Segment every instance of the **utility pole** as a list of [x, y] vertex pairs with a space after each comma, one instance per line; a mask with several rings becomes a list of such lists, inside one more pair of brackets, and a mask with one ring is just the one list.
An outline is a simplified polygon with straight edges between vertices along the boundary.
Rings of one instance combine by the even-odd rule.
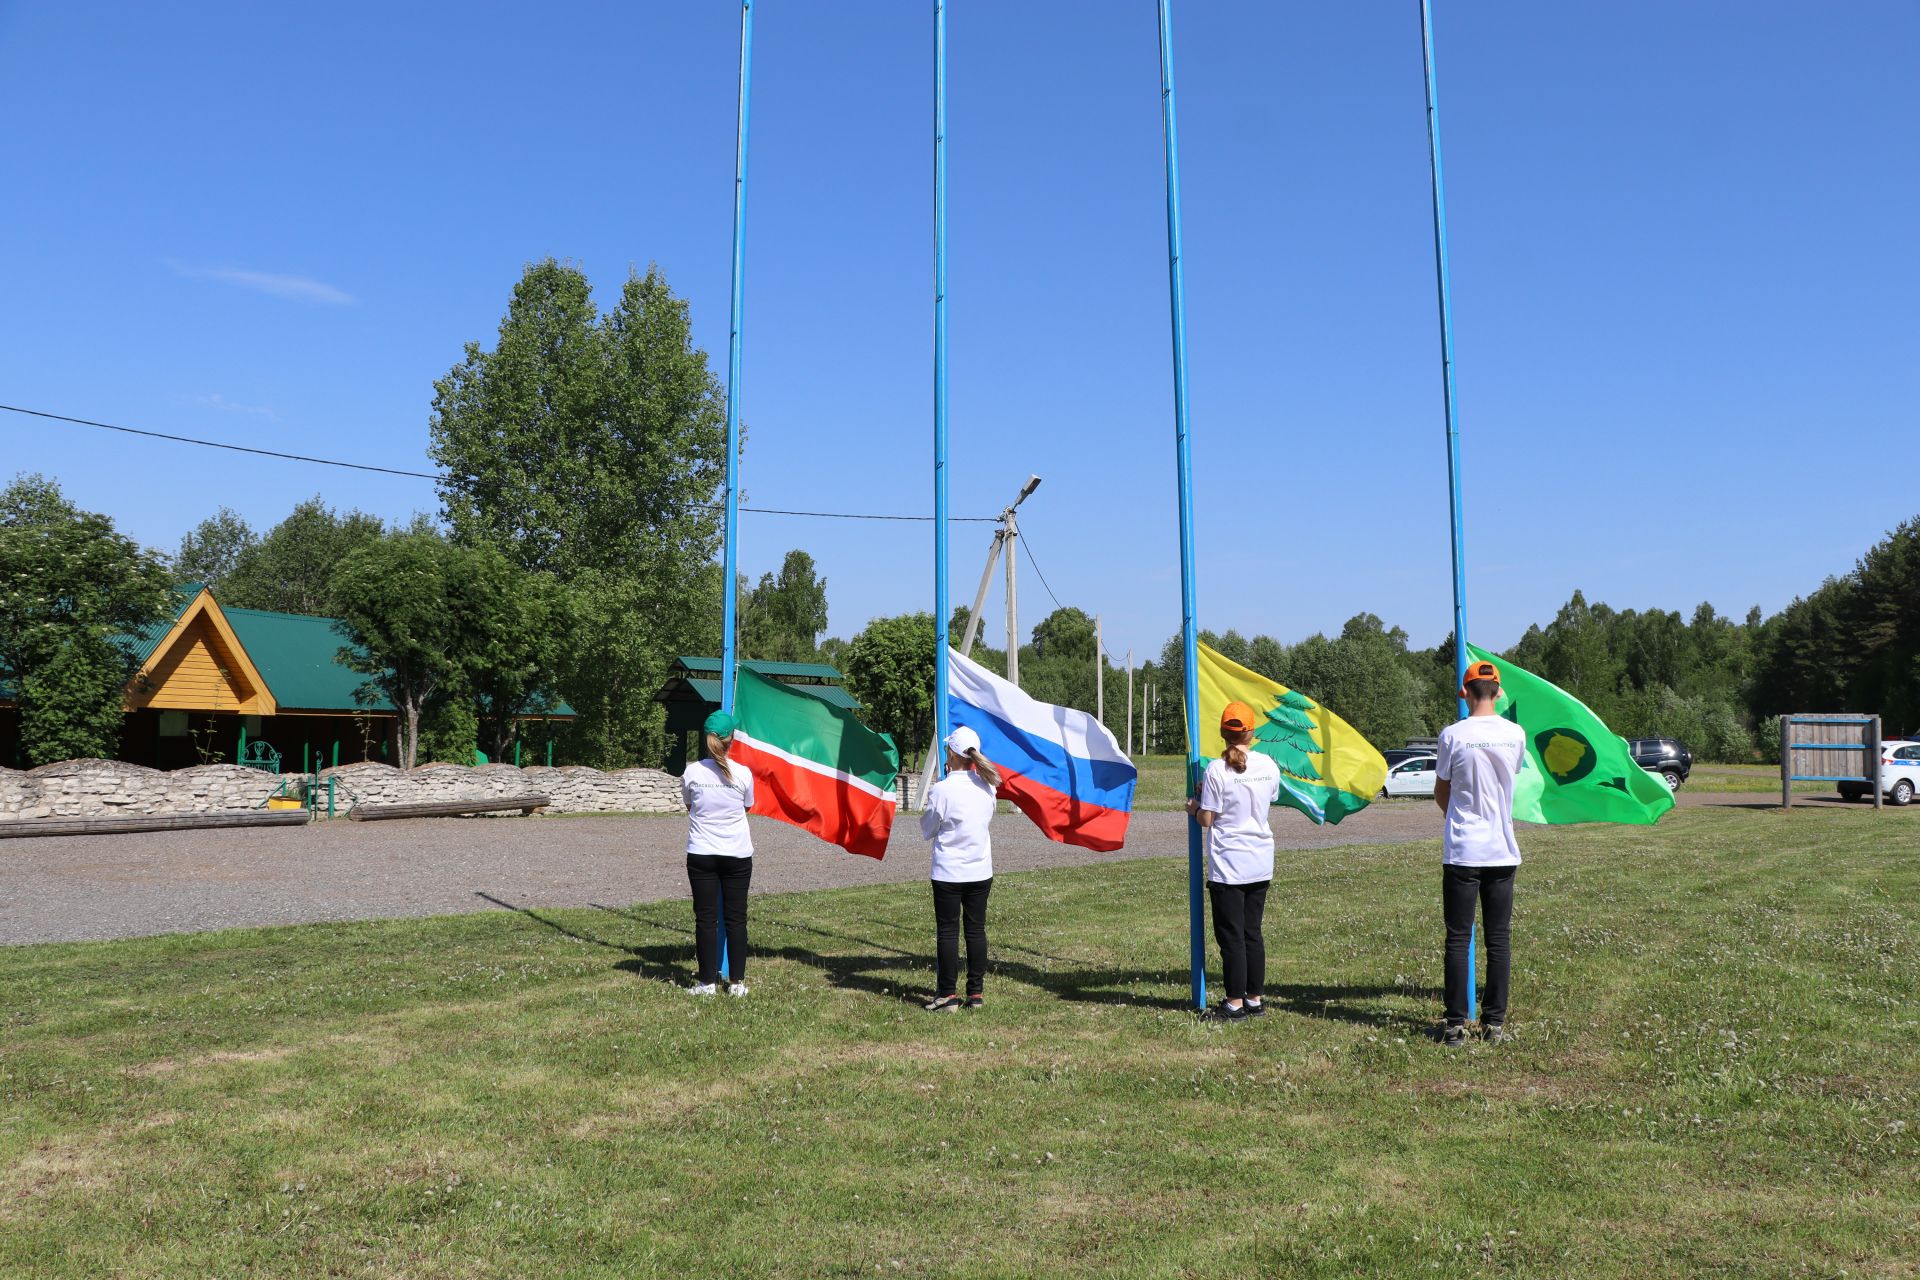
[[[1013, 595], [1014, 581], [1014, 539], [1017, 535], [1015, 509], [1040, 486], [1041, 477], [1031, 474], [1012, 504], [1003, 510], [1000, 528], [996, 530], [982, 574], [959, 649], [962, 656], [969, 656], [979, 630], [980, 622], [997, 557], [1005, 554], [1007, 558], [1009, 657], [1009, 679], [1017, 684], [1017, 649], [1012, 647], [1013, 638], [1017, 635], [1016, 614]], [[922, 778], [922, 798], [933, 783], [939, 764], [940, 743], [936, 741], [928, 751]], [[936, 626], [945, 627], [951, 619], [942, 621]]]
[[1017, 508], [1040, 486], [1041, 478], [1037, 474], [1030, 476], [1011, 505], [1004, 509], [1001, 517], [1004, 542], [1007, 628], [1007, 680], [1018, 686], [1019, 637], [1016, 574], [1018, 529], [1017, 524]]
[[1127, 738], [1126, 749], [1130, 759], [1133, 754], [1134, 674], [1131, 649], [1127, 654], [1128, 696], [1126, 722], [1127, 726]]
[[1005, 529], [996, 529], [993, 541], [973, 603], [960, 647], [963, 656], [969, 656], [979, 629], [980, 619], [996, 560], [1001, 553], [1006, 537]]
[[1101, 619], [1097, 614], [1094, 620], [1094, 647], [1096, 694], [1096, 719], [1104, 725], [1104, 662]]
[[1009, 506], [1003, 513], [1002, 518], [1005, 543], [1005, 582], [1007, 639], [1006, 648], [1006, 674], [1008, 681], [1017, 687], [1019, 683], [1019, 631], [1017, 619], [1017, 587], [1016, 578], [1018, 529], [1014, 508]]

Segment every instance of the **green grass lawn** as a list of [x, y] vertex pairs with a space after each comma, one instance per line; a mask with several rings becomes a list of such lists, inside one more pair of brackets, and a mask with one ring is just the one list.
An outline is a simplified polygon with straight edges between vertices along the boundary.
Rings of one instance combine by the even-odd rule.
[[[1695, 765], [1681, 791], [1697, 793], [1758, 793], [1779, 795], [1779, 766], [1703, 763]], [[1134, 806], [1142, 810], [1176, 810], [1184, 804], [1184, 756], [1135, 756], [1133, 760], [1139, 772]], [[1795, 794], [1833, 795], [1834, 783], [1794, 783]]]
[[930, 1017], [907, 998], [928, 989], [933, 919], [924, 885], [755, 898], [751, 998], [690, 999], [685, 903], [236, 932], [116, 943], [0, 949], [0, 1276], [679, 1277], [1443, 1275], [1915, 1276], [1920, 1261], [1920, 828], [1907, 813], [1676, 811], [1658, 827], [1529, 830], [1520, 885], [1512, 1045], [1447, 1052], [1427, 1038], [1437, 1015], [1437, 847], [1286, 853], [1269, 912], [1271, 1017], [1245, 1026], [1198, 1022], [1186, 1012], [1184, 867], [1165, 859], [1003, 877], [991, 906], [997, 960], [984, 1012]]
[[[1681, 790], [1685, 792], [1727, 793], [1760, 793], [1778, 796], [1780, 791], [1780, 768], [1776, 765], [1709, 763], [1703, 762], [1695, 765]], [[1837, 791], [1833, 783], [1797, 782], [1792, 785], [1795, 794], [1835, 795]]]
[[1138, 772], [1134, 801], [1135, 809], [1145, 811], [1156, 810], [1171, 811], [1183, 808], [1187, 794], [1185, 780], [1186, 760], [1184, 756], [1158, 755], [1130, 757]]

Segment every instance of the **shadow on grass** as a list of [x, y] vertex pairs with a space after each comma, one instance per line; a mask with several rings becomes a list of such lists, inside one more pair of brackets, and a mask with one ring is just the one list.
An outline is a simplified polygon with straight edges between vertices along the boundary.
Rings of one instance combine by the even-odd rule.
[[[823, 973], [836, 986], [886, 998], [916, 1002], [933, 995], [928, 979], [932, 963], [931, 949], [916, 951], [795, 921], [759, 916], [749, 926], [761, 935], [806, 934], [863, 948], [858, 954], [828, 954], [802, 945], [753, 945], [752, 957], [793, 961]], [[989, 970], [992, 976], [1045, 991], [1064, 1001], [1181, 1011], [1191, 1008], [1186, 996], [1144, 993], [1137, 988], [1180, 987], [1187, 980], [1184, 972], [1122, 968], [1075, 967], [1071, 961], [1015, 945], [999, 944]], [[1401, 986], [1281, 985], [1267, 986], [1267, 1005], [1310, 1018], [1331, 1019], [1378, 1028], [1423, 1029], [1431, 1018], [1381, 1009], [1376, 1002], [1391, 996], [1439, 1003], [1439, 989]], [[590, 905], [621, 920], [677, 934], [689, 940], [640, 946], [612, 940], [482, 892], [480, 898], [571, 938], [624, 954], [615, 969], [679, 986], [692, 980], [691, 929], [636, 910]], [[1061, 965], [1043, 968], [1004, 956], [1009, 949]]]
[[1305, 1017], [1330, 1019], [1379, 1028], [1399, 1027], [1417, 1030], [1426, 1028], [1434, 1018], [1426, 1014], [1405, 1014], [1368, 1006], [1370, 1002], [1396, 997], [1425, 1001], [1433, 1005], [1435, 1016], [1444, 1002], [1444, 992], [1437, 988], [1405, 986], [1362, 986], [1269, 984], [1264, 994], [1264, 1003], [1271, 1008], [1279, 1008]]
[[[512, 903], [482, 891], [476, 891], [476, 896], [497, 907], [517, 914], [564, 936], [592, 945], [624, 953], [631, 958], [615, 966], [646, 978], [678, 985], [687, 978], [686, 946], [637, 947], [614, 941], [575, 927], [533, 909]], [[673, 928], [658, 922], [642, 921], [665, 928]], [[612, 912], [628, 919], [625, 912]], [[691, 930], [679, 930], [690, 935]]]

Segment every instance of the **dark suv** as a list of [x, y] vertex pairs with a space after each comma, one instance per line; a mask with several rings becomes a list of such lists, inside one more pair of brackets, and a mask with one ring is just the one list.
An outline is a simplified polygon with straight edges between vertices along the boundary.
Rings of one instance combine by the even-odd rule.
[[1631, 755], [1635, 763], [1647, 770], [1660, 775], [1672, 790], [1676, 790], [1689, 777], [1693, 761], [1692, 754], [1685, 745], [1677, 740], [1665, 738], [1643, 738], [1628, 740]]

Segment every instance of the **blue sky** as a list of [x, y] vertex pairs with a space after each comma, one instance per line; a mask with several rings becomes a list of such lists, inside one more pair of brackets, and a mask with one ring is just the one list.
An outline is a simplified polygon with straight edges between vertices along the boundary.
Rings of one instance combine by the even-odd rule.
[[[717, 2], [665, 5], [0, 5], [0, 234], [7, 286], [0, 312], [0, 402], [304, 453], [424, 470], [430, 388], [471, 340], [490, 342], [521, 264], [550, 255], [579, 262], [608, 301], [629, 269], [657, 261], [692, 305], [701, 342], [725, 371], [738, 9]], [[1920, 162], [1920, 5], [1437, 2], [1474, 639], [1498, 649], [1578, 589], [1622, 607], [1778, 609], [1916, 511]], [[1450, 627], [1444, 471], [1416, 4], [1202, 4], [1176, 7], [1202, 622], [1294, 640], [1371, 609], [1430, 645]], [[956, 515], [997, 512], [1031, 471], [1046, 481], [1022, 511], [1032, 550], [1058, 598], [1103, 613], [1110, 648], [1148, 653], [1177, 628], [1179, 603], [1155, 16], [1150, 1], [955, 0], [950, 13], [952, 496]], [[743, 411], [750, 431], [743, 481], [753, 505], [891, 512], [930, 511], [930, 3], [764, 0], [757, 15]], [[117, 437], [0, 414], [0, 472], [40, 471], [162, 549], [224, 502], [265, 528], [306, 495], [395, 517], [437, 506], [431, 485]], [[805, 546], [828, 577], [834, 632], [932, 602], [928, 527], [745, 516], [741, 563], [755, 575]], [[970, 596], [988, 536], [965, 524], [953, 536], [955, 601]], [[1031, 625], [1053, 602], [1024, 562], [1021, 616]]]

